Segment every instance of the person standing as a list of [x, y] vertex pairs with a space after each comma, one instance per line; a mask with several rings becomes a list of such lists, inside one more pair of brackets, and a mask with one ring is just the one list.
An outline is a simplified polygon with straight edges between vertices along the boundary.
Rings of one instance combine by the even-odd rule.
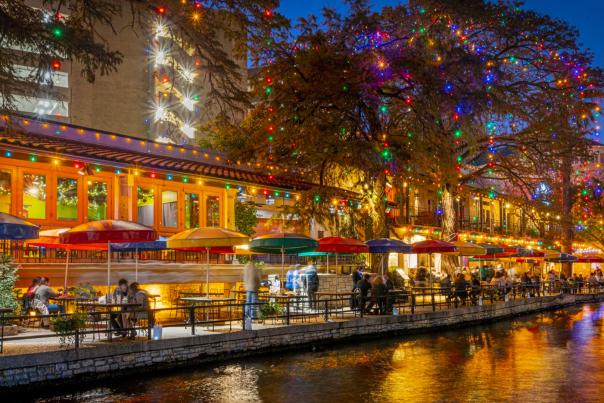
[[244, 288], [245, 286], [246, 296], [245, 315], [253, 319], [255, 318], [255, 313], [256, 309], [255, 305], [258, 301], [258, 291], [260, 286], [261, 276], [260, 271], [257, 266], [250, 262], [245, 265], [243, 272]]
[[306, 277], [307, 285], [307, 293], [309, 300], [309, 305], [311, 309], [315, 309], [316, 305], [316, 293], [319, 288], [319, 277], [315, 265], [311, 264], [308, 268], [306, 268], [304, 273]]

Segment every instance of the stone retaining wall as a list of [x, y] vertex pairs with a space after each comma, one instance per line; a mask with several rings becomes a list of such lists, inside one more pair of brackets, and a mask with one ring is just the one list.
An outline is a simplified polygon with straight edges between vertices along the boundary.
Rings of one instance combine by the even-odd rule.
[[602, 296], [580, 295], [565, 295], [556, 297], [544, 297], [477, 307], [465, 307], [457, 309], [410, 315], [356, 318], [346, 321], [315, 324], [305, 324], [250, 331], [218, 334], [120, 344], [108, 344], [98, 347], [0, 357], [0, 388], [12, 388], [26, 385], [75, 381], [90, 378], [96, 379], [116, 373], [123, 375], [124, 371], [153, 370], [172, 366], [214, 361], [226, 358], [271, 351], [300, 348], [305, 345], [327, 343], [350, 338], [375, 337], [396, 333], [400, 334], [459, 326], [488, 321], [576, 304], [601, 300]]

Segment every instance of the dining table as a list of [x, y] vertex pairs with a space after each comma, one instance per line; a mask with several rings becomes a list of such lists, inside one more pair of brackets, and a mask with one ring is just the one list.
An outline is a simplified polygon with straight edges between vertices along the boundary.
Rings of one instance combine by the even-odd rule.
[[119, 309], [120, 314], [129, 309], [133, 310], [136, 308], [140, 308], [142, 305], [138, 303], [132, 303], [128, 302], [124, 303], [110, 302], [100, 302], [84, 302], [78, 303], [78, 306], [84, 308], [91, 308], [94, 310], [93, 312], [89, 311], [88, 313], [92, 313], [95, 311], [103, 314], [103, 313], [107, 315], [107, 337], [109, 342], [113, 341], [112, 340], [111, 315], [116, 313]]

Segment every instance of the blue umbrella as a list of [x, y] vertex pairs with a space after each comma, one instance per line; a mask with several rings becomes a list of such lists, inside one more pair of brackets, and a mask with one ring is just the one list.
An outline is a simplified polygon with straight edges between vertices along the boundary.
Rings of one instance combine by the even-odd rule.
[[556, 257], [551, 258], [547, 258], [544, 260], [548, 262], [561, 263], [571, 263], [576, 262], [578, 258], [575, 256], [565, 253], [560, 253], [560, 255]]
[[164, 240], [155, 240], [157, 241], [135, 242], [117, 243], [112, 245], [111, 249], [118, 252], [133, 251], [135, 252], [135, 281], [138, 281], [138, 263], [139, 251], [152, 251], [163, 250], [167, 249], [167, 242]]
[[[381, 238], [370, 240], [365, 242], [368, 246], [368, 251], [373, 254], [376, 253], [382, 254], [389, 253], [412, 253], [413, 246], [399, 240], [386, 238]], [[381, 266], [383, 272], [383, 255], [381, 258]]]
[[386, 238], [381, 238], [370, 240], [365, 242], [369, 248], [369, 253], [412, 253], [413, 246], [399, 240]]
[[36, 225], [9, 214], [4, 213], [0, 213], [0, 239], [5, 240], [18, 240], [35, 239], [39, 237], [39, 227]]

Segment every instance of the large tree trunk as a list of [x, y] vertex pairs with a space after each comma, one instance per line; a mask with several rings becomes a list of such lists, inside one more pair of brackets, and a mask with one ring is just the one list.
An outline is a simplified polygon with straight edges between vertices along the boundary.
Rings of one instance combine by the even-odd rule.
[[[445, 185], [442, 196], [442, 208], [443, 212], [442, 219], [442, 239], [446, 241], [451, 241], [456, 240], [456, 223], [457, 217], [455, 209], [454, 196], [451, 191], [449, 185]], [[441, 268], [452, 276], [455, 272], [455, 268], [459, 265], [459, 258], [457, 255], [443, 254], [441, 260]]]
[[[573, 195], [571, 178], [572, 168], [572, 162], [570, 156], [563, 157], [561, 171], [562, 177], [561, 192], [562, 196], [561, 229], [562, 230], [561, 237], [562, 252], [572, 254], [572, 247], [574, 231], [573, 230], [572, 212], [573, 200]], [[568, 278], [572, 273], [572, 263], [562, 263], [562, 271]]]

